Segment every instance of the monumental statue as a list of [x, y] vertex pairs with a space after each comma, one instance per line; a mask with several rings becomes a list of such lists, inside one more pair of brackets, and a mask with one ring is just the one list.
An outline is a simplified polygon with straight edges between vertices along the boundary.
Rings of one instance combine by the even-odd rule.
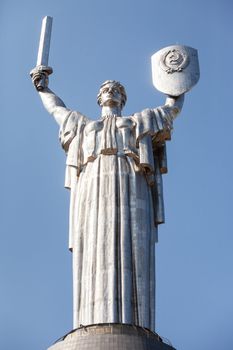
[[164, 222], [162, 174], [167, 172], [166, 157], [166, 141], [170, 140], [174, 120], [181, 111], [185, 94], [198, 80], [198, 73], [194, 69], [196, 50], [183, 46], [173, 46], [164, 49], [152, 56], [153, 76], [154, 84], [161, 91], [168, 94], [164, 105], [153, 109], [146, 109], [128, 116], [122, 116], [122, 111], [127, 99], [126, 90], [120, 82], [113, 80], [107, 80], [100, 87], [97, 100], [101, 110], [99, 120], [93, 120], [78, 111], [69, 109], [61, 99], [48, 86], [48, 75], [53, 71], [48, 65], [48, 44], [47, 39], [49, 22], [47, 17], [47, 28], [44, 32], [44, 50], [47, 55], [46, 62], [43, 61], [45, 55], [42, 51], [36, 66], [31, 72], [32, 81], [39, 94], [45, 108], [54, 117], [60, 128], [59, 135], [61, 145], [67, 155], [66, 164], [65, 185], [70, 191], [69, 247], [73, 256], [73, 310], [74, 328], [86, 325], [105, 323], [118, 323], [135, 325], [154, 330], [155, 326], [155, 243], [157, 239], [158, 225]]

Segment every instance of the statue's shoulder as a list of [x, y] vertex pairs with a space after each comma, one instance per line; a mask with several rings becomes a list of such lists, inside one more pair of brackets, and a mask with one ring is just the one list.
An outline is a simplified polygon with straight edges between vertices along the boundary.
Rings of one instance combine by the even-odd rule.
[[74, 110], [72, 111], [71, 111], [67, 117], [71, 122], [77, 123], [81, 123], [86, 124], [92, 121], [91, 119], [82, 113], [78, 111]]
[[148, 108], [144, 109], [142, 111], [133, 113], [132, 116], [129, 117], [136, 122], [138, 121], [142, 121], [140, 120], [142, 119], [151, 117], [153, 113], [153, 109]]

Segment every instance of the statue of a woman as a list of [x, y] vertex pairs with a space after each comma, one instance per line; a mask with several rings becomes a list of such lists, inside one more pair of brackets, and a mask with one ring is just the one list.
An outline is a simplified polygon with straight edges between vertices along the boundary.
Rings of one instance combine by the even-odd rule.
[[[157, 239], [157, 225], [163, 221], [162, 175], [166, 170], [165, 141], [170, 138], [173, 120], [181, 110], [183, 102], [183, 95], [176, 98], [168, 97], [164, 106], [153, 109], [147, 109], [126, 117], [121, 116], [121, 112], [126, 100], [125, 88], [118, 82], [109, 80], [102, 84], [98, 96], [98, 103], [102, 109], [100, 120], [91, 120], [79, 112], [68, 109], [59, 97], [46, 87], [39, 93], [46, 110], [54, 116], [60, 127], [60, 140], [63, 148], [67, 154], [65, 186], [71, 190], [70, 203], [70, 246], [73, 256], [73, 301], [74, 329], [81, 324], [85, 325], [101, 323], [121, 323], [134, 324], [154, 330], [155, 324], [155, 243]], [[35, 69], [31, 77], [37, 89], [39, 82], [47, 74]]]

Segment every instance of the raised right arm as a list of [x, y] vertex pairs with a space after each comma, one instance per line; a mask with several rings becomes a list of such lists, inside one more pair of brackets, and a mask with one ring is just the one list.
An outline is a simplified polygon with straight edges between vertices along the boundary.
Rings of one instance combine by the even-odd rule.
[[[31, 72], [30, 74], [34, 85], [40, 96], [44, 106], [49, 113], [53, 115], [57, 123], [61, 126], [67, 116], [71, 111], [71, 110], [67, 108], [63, 101], [51, 90], [48, 87], [48, 75], [49, 69], [43, 68], [43, 70], [39, 67], [35, 67]], [[45, 85], [42, 90], [40, 82], [43, 80]]]
[[44, 88], [44, 90], [39, 92], [40, 97], [44, 106], [49, 113], [53, 115], [56, 121], [59, 125], [60, 126], [64, 121], [66, 117], [70, 112], [71, 110], [67, 108], [63, 101], [51, 90], [48, 88]]

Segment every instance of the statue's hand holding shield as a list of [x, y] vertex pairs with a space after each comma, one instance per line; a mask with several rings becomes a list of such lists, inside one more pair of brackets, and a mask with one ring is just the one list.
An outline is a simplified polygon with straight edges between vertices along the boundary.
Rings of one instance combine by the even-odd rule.
[[151, 57], [152, 61], [152, 72], [153, 84], [156, 89], [168, 95], [176, 97], [181, 95], [187, 92], [198, 82], [200, 75], [198, 58], [198, 54], [196, 49], [186, 46], [177, 45], [173, 45], [162, 49], [157, 52]]

